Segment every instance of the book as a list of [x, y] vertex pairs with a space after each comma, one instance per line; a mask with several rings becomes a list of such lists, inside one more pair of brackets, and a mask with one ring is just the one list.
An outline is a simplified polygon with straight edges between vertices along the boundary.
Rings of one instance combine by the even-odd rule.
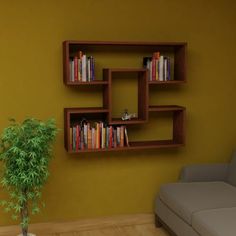
[[100, 147], [100, 126], [98, 122], [94, 123], [96, 124], [95, 130], [96, 136], [96, 149], [99, 149]]
[[131, 146], [129, 145], [129, 141], [128, 136], [127, 129], [126, 126], [124, 130], [125, 136], [125, 143], [127, 147]]
[[76, 55], [73, 60], [74, 60], [74, 81], [78, 81], [78, 58]]
[[90, 149], [92, 149], [92, 131], [90, 125], [90, 123], [87, 123], [87, 130], [88, 140], [88, 144], [87, 148]]
[[73, 82], [74, 82], [74, 61], [72, 58], [70, 61], [70, 81]]
[[72, 130], [73, 134], [73, 138], [72, 147], [73, 151], [76, 151], [76, 126], [73, 126]]
[[76, 128], [76, 150], [77, 152], [80, 148], [80, 127], [77, 123]]
[[95, 149], [96, 147], [96, 136], [95, 129], [93, 126], [91, 130], [92, 134], [92, 149]]
[[86, 74], [87, 71], [86, 66], [87, 68], [86, 64], [87, 65], [86, 55], [84, 54], [82, 57], [82, 82], [86, 82], [87, 80], [87, 72]]
[[124, 126], [121, 126], [120, 129], [120, 147], [124, 147]]
[[164, 81], [164, 70], [163, 72], [164, 68], [164, 57], [162, 56], [160, 56], [159, 63], [159, 81]]

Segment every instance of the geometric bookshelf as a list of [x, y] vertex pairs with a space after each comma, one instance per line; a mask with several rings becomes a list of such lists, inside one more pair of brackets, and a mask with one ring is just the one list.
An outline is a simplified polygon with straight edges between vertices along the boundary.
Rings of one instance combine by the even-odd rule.
[[[149, 106], [149, 91], [152, 86], [181, 84], [186, 82], [186, 53], [187, 43], [183, 42], [162, 43], [148, 42], [113, 42], [81, 41], [63, 41], [63, 80], [65, 85], [70, 87], [83, 86], [102, 86], [103, 107], [89, 107], [85, 108], [77, 107], [64, 109], [64, 142], [66, 150], [70, 153], [95, 152], [108, 151], [119, 151], [145, 149], [179, 147], [185, 145], [185, 123], [186, 111], [185, 107], [174, 105], [167, 105]], [[129, 127], [134, 126], [141, 126], [148, 122], [150, 114], [165, 114], [171, 114], [172, 124], [172, 137], [165, 139], [133, 141], [130, 138], [128, 146], [124, 141], [124, 146], [118, 146], [114, 145], [100, 148], [89, 147], [73, 149], [71, 141], [71, 127], [78, 126], [83, 119], [92, 124], [102, 122], [112, 129], [116, 131], [117, 127], [125, 126], [129, 135]], [[116, 83], [128, 81], [129, 77], [137, 83], [136, 100], [137, 112], [137, 116], [129, 120], [123, 120], [113, 114], [114, 104], [119, 103], [119, 97], [112, 96], [113, 87]], [[149, 70], [143, 67], [143, 58], [157, 51], [171, 58], [171, 78], [167, 81], [150, 81], [148, 77]], [[78, 51], [82, 51], [93, 56], [96, 60], [95, 75], [95, 79], [91, 81], [71, 81], [70, 60], [75, 56]]]

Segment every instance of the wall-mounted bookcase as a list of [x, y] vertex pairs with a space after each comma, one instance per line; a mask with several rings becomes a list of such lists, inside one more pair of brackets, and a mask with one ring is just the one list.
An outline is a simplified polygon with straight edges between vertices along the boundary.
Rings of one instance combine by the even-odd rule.
[[[174, 105], [167, 105], [149, 106], [149, 91], [152, 86], [171, 86], [177, 84], [182, 84], [186, 82], [186, 51], [187, 43], [183, 42], [171, 43], [131, 42], [102, 42], [80, 41], [63, 41], [63, 72], [64, 84], [67, 86], [102, 86], [103, 103], [103, 107], [69, 108], [64, 108], [64, 137], [66, 150], [70, 153], [110, 151], [118, 151], [144, 149], [162, 148], [179, 147], [185, 145], [185, 121], [186, 111], [185, 107]], [[153, 114], [165, 114], [167, 113], [171, 115], [172, 125], [172, 134], [170, 138], [166, 139], [159, 139], [147, 140], [144, 138], [138, 141], [129, 138], [129, 126], [135, 131], [135, 127], [144, 125], [149, 122], [149, 116]], [[120, 83], [126, 83], [130, 80], [137, 84], [136, 86], [134, 106], [137, 107], [136, 113], [136, 117], [129, 120], [122, 120], [121, 116], [117, 116], [114, 112], [117, 108], [120, 98], [123, 94], [117, 96], [113, 96], [113, 88]], [[83, 68], [86, 64], [86, 77], [85, 79]], [[159, 52], [157, 58], [153, 56], [155, 52]], [[86, 59], [80, 56], [86, 54]], [[76, 137], [76, 141], [73, 141], [73, 137]], [[103, 132], [103, 130], [106, 134], [106, 139]], [[81, 134], [84, 140], [81, 141]]]

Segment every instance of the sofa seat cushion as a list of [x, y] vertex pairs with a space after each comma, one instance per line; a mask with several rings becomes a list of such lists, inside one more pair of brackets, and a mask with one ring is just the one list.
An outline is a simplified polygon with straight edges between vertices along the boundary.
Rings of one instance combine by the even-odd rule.
[[236, 207], [236, 188], [224, 182], [193, 182], [191, 183], [172, 183], [161, 186], [159, 196], [162, 202], [166, 204], [166, 205], [186, 222], [191, 225], [192, 223], [192, 214], [199, 211], [204, 210], [218, 208]]
[[225, 208], [206, 210], [194, 213], [192, 217], [192, 226], [196, 232], [197, 231], [201, 236], [235, 236], [236, 234], [236, 221], [235, 223], [236, 215], [236, 207], [232, 207], [234, 208]]

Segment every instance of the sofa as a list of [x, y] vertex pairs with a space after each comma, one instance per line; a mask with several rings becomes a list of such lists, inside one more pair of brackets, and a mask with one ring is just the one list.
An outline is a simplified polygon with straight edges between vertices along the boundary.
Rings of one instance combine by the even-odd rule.
[[179, 182], [166, 184], [162, 185], [155, 202], [155, 207], [156, 227], [164, 227], [169, 231], [171, 235], [182, 236], [236, 236], [236, 152], [234, 150], [230, 163], [215, 164], [190, 165], [183, 168], [180, 175]]

